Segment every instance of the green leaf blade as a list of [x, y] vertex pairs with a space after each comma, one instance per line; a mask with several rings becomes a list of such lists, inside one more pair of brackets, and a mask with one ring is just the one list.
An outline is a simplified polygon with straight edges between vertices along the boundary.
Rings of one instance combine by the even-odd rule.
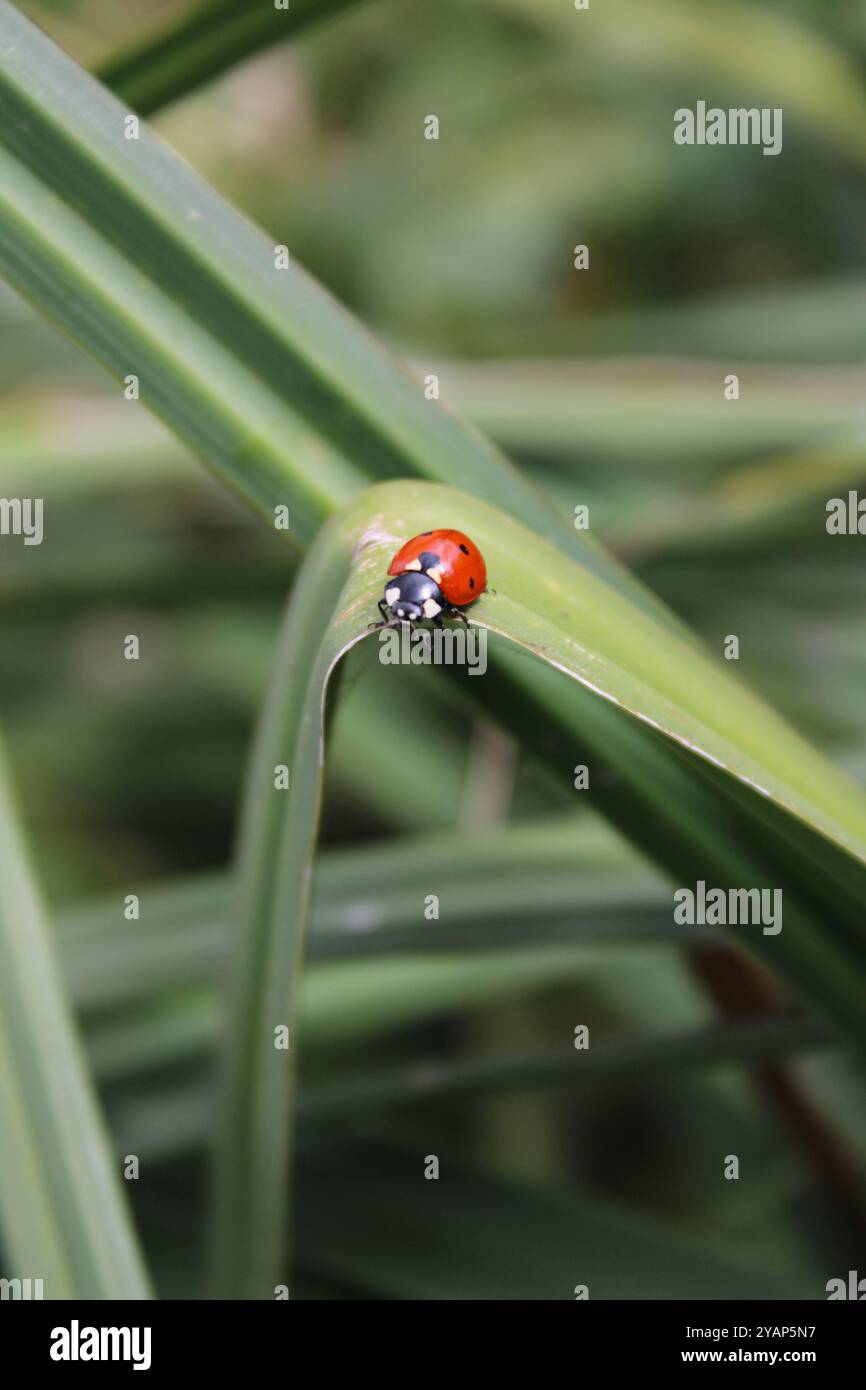
[[149, 1298], [149, 1285], [120, 1189], [120, 1154], [112, 1154], [90, 1083], [86, 1062], [66, 1004], [48, 930], [16, 823], [3, 756], [0, 750], [0, 1149], [3, 1159], [0, 1175], [0, 1216], [13, 1278], [42, 1278], [45, 1298]]

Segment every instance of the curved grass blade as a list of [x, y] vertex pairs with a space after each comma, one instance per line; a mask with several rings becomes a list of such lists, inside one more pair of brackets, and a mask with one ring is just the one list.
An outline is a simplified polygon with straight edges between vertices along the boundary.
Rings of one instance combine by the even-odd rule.
[[119, 1184], [120, 1155], [112, 1154], [92, 1090], [82, 1049], [64, 997], [49, 932], [20, 835], [0, 749], [0, 1155], [0, 1213], [9, 1277], [42, 1279], [46, 1299], [148, 1299], [149, 1286]]
[[283, 1266], [287, 1217], [287, 1187], [297, 1043], [296, 1022], [321, 794], [324, 690], [337, 662], [361, 637], [356, 614], [332, 622], [352, 561], [329, 523], [303, 568], [290, 602], [245, 791], [238, 861], [237, 945], [234, 952], [214, 1188], [213, 1239], [213, 1283], [218, 1297], [273, 1298], [275, 1283], [286, 1283]]
[[[472, 620], [508, 641], [511, 658], [543, 662], [551, 679], [543, 728], [575, 704], [584, 726], [603, 714], [596, 731], [612, 732], [624, 782], [618, 802], [632, 832], [634, 820], [675, 841], [693, 866], [721, 872], [724, 887], [763, 887], [760, 875], [783, 867], [773, 856], [774, 836], [795, 838], [812, 888], [785, 905], [784, 932], [769, 937], [757, 925], [737, 942], [759, 952], [833, 1023], [862, 1041], [866, 943], [860, 918], [845, 920], [839, 899], [866, 880], [866, 798], [728, 672], [551, 546], [487, 503], [424, 483], [383, 483], [354, 501], [321, 532], [291, 600], [246, 794], [239, 866], [240, 900], [235, 999], [229, 1026], [229, 1068], [220, 1158], [218, 1279], [223, 1293], [265, 1298], [286, 1273], [277, 1231], [284, 1230], [292, 1070], [274, 1058], [273, 1028], [283, 1021], [293, 1041], [321, 787], [326, 686], [339, 658], [365, 636], [394, 546], [440, 517], [458, 518], [482, 548], [497, 592], [484, 595], [472, 609]], [[283, 763], [291, 769], [291, 791], [274, 794], [274, 768]], [[727, 798], [727, 838], [714, 842], [719, 806]], [[758, 826], [766, 832], [766, 858], [761, 857]], [[612, 707], [618, 722], [605, 725], [604, 712]], [[737, 810], [741, 841], [731, 841]], [[814, 914], [823, 897], [828, 921]]]
[[374, 612], [391, 545], [424, 526], [428, 517], [456, 514], [479, 540], [497, 593], [486, 594], [471, 610], [472, 619], [553, 667], [701, 760], [709, 773], [716, 770], [812, 830], [866, 868], [866, 796], [724, 668], [677, 634], [666, 631], [605, 583], [560, 557], [550, 544], [492, 505], [426, 484], [403, 482], [375, 487], [345, 509], [341, 524], [358, 535], [350, 601], [364, 613]]

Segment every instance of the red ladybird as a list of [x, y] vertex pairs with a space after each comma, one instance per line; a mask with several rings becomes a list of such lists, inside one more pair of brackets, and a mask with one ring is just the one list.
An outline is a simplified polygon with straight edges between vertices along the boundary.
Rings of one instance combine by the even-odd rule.
[[421, 533], [405, 543], [391, 561], [387, 573], [396, 578], [385, 586], [385, 595], [378, 605], [386, 621], [396, 619], [411, 622], [426, 619], [441, 620], [441, 615], [462, 617], [461, 609], [485, 592], [487, 579], [485, 562], [479, 548], [462, 532], [452, 529], [439, 529]]

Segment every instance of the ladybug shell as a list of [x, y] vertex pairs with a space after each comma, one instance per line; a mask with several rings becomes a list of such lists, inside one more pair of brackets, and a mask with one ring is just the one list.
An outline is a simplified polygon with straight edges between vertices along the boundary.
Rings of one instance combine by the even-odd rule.
[[485, 561], [478, 547], [462, 531], [451, 529], [438, 529], [421, 533], [405, 543], [394, 557], [387, 571], [388, 575], [398, 575], [410, 570], [418, 570], [430, 576], [440, 587], [447, 603], [460, 607], [470, 603], [485, 591], [487, 578]]

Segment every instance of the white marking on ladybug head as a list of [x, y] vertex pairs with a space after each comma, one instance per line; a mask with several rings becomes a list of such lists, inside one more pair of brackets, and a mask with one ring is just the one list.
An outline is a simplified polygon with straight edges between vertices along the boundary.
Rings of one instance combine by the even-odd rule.
[[427, 570], [427, 574], [432, 580], [438, 584], [441, 584], [442, 576], [442, 569], [440, 565]]
[[394, 603], [400, 598], [400, 589], [396, 586], [385, 589], [385, 600], [389, 606], [393, 607]]
[[423, 611], [425, 618], [431, 619], [437, 616], [442, 610], [442, 606], [434, 599], [430, 598], [424, 601], [423, 607]]
[[409, 562], [405, 566], [405, 571], [421, 571], [421, 565], [420, 560], [416, 558]]

